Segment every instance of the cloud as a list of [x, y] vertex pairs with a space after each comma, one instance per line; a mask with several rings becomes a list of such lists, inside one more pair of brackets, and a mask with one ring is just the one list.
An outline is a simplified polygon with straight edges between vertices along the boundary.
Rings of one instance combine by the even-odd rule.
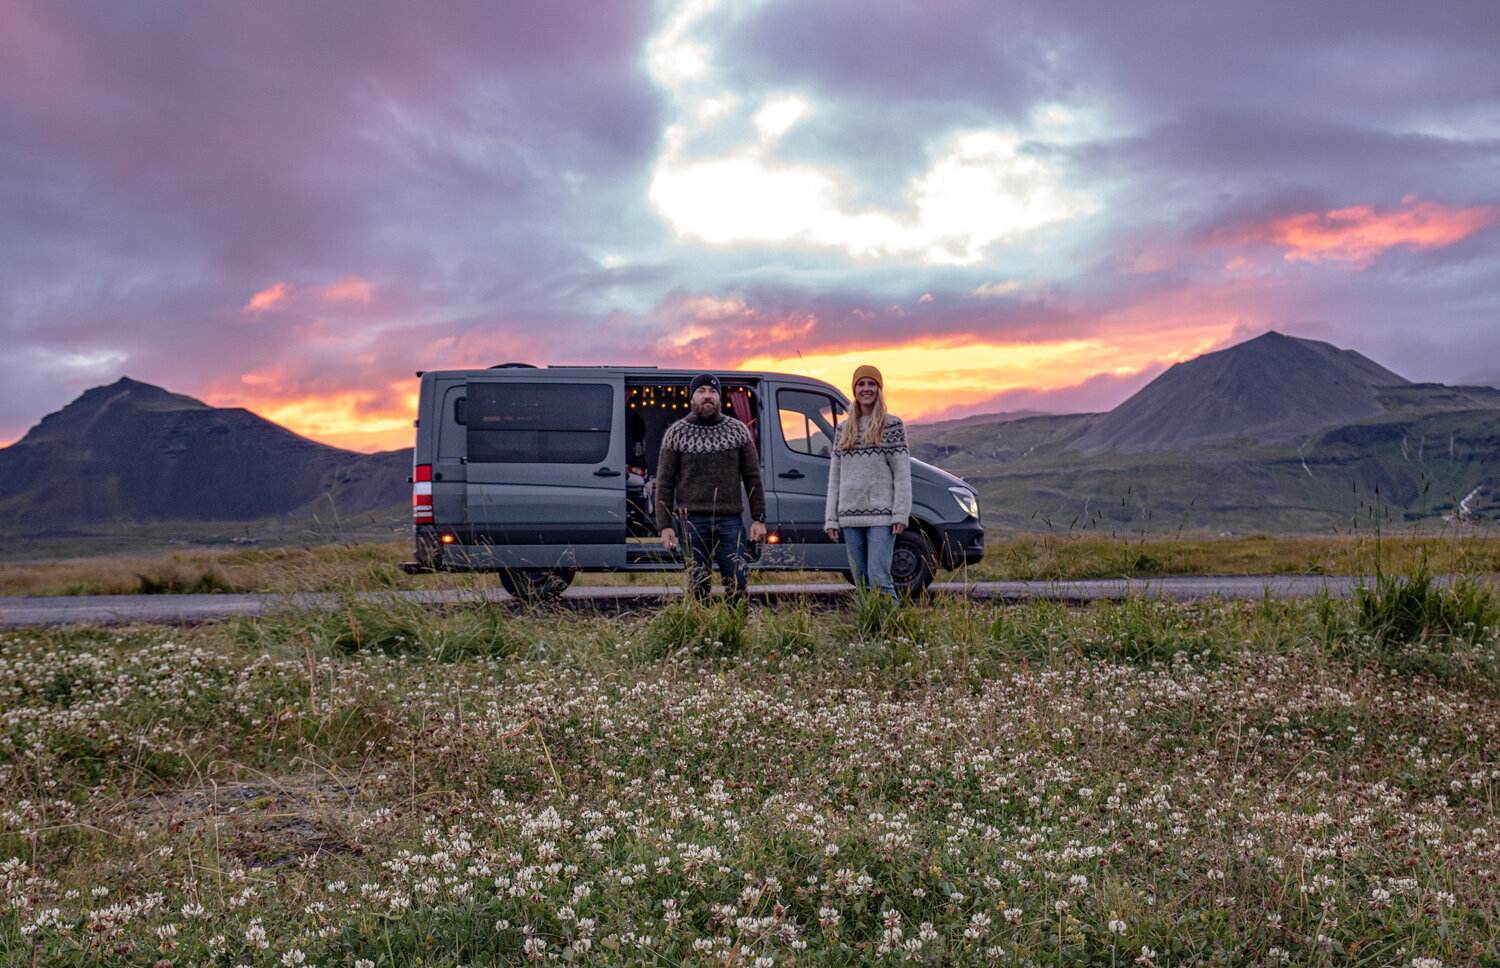
[[833, 249], [857, 258], [914, 258], [926, 264], [964, 266], [979, 263], [994, 243], [1015, 240], [1037, 229], [1089, 213], [1094, 205], [1080, 192], [1065, 188], [1055, 160], [1034, 149], [1018, 131], [984, 128], [955, 132], [930, 146], [928, 169], [908, 175], [900, 206], [884, 207], [859, 203], [859, 158], [789, 159], [781, 146], [797, 126], [817, 124], [817, 104], [800, 94], [782, 91], [765, 95], [749, 119], [752, 130], [726, 151], [719, 147], [743, 100], [739, 92], [714, 88], [715, 45], [693, 34], [719, 5], [712, 0], [686, 0], [649, 47], [653, 77], [674, 97], [681, 119], [667, 129], [648, 192], [649, 203], [680, 239], [718, 246], [744, 245]]
[[368, 306], [371, 302], [372, 284], [367, 280], [352, 276], [348, 276], [340, 279], [322, 289], [321, 295], [327, 302], [353, 302]]
[[1414, 250], [1437, 248], [1454, 244], [1491, 225], [1500, 217], [1500, 206], [1452, 207], [1407, 197], [1399, 207], [1382, 210], [1370, 205], [1354, 205], [1322, 213], [1304, 213], [1277, 220], [1266, 229], [1263, 239], [1286, 249], [1287, 261], [1328, 262], [1344, 263], [1353, 270], [1370, 266], [1387, 250], [1398, 247]]
[[254, 294], [242, 310], [245, 314], [254, 316], [276, 308], [287, 303], [291, 286], [285, 282], [278, 282]]

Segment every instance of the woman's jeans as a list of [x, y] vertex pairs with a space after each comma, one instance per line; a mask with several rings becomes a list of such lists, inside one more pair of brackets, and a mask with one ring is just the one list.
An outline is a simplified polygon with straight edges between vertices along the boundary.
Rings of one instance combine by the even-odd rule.
[[891, 567], [895, 538], [890, 525], [864, 527], [845, 527], [841, 529], [855, 586], [858, 591], [877, 590], [894, 602], [896, 594], [891, 572]]
[[687, 594], [700, 598], [706, 597], [711, 589], [710, 561], [718, 564], [725, 590], [729, 595], [743, 597], [746, 593], [748, 570], [748, 546], [741, 517], [689, 513], [680, 516], [681, 540], [687, 559], [688, 581]]

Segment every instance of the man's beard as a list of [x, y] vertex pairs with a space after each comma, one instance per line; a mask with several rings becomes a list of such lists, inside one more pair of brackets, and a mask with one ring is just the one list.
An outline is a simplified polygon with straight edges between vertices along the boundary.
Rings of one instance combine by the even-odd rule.
[[705, 401], [695, 405], [694, 410], [695, 415], [700, 419], [705, 420], [710, 419], [717, 414], [719, 406], [717, 402], [711, 401]]

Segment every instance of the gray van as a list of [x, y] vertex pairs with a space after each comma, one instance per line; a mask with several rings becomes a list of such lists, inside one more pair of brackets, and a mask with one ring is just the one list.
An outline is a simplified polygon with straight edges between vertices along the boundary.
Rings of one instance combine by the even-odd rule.
[[[561, 593], [577, 571], [657, 571], [683, 568], [682, 553], [665, 549], [654, 525], [655, 473], [661, 438], [670, 424], [688, 413], [688, 384], [697, 371], [618, 366], [547, 366], [507, 364], [486, 369], [421, 372], [412, 482], [416, 561], [402, 564], [407, 571], [497, 570], [504, 587], [519, 598], [547, 598]], [[824, 532], [824, 504], [832, 436], [850, 406], [846, 396], [823, 381], [784, 373], [719, 371], [725, 411], [750, 427], [760, 455], [766, 490], [768, 535], [751, 566], [759, 569], [848, 571], [845, 549]], [[895, 546], [892, 572], [899, 589], [912, 593], [926, 588], [938, 567], [953, 569], [982, 559], [984, 547], [976, 492], [958, 478], [914, 458], [912, 465], [913, 518]]]

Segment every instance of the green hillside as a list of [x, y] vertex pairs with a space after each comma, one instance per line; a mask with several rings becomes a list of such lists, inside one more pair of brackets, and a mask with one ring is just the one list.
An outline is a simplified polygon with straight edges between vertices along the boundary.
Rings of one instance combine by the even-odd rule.
[[1412, 526], [1443, 527], [1461, 507], [1470, 522], [1494, 524], [1500, 515], [1500, 405], [1500, 390], [1407, 385], [1381, 392], [1382, 415], [1322, 430], [1297, 444], [1266, 444], [1242, 438], [1231, 445], [1182, 447], [1160, 452], [1082, 454], [1067, 446], [1099, 421], [1097, 413], [960, 424], [932, 433], [920, 425], [911, 427], [914, 454], [961, 476], [979, 490], [987, 527], [1000, 531], [1093, 530], [1104, 532], [1165, 533], [1175, 531], [1304, 533]]

